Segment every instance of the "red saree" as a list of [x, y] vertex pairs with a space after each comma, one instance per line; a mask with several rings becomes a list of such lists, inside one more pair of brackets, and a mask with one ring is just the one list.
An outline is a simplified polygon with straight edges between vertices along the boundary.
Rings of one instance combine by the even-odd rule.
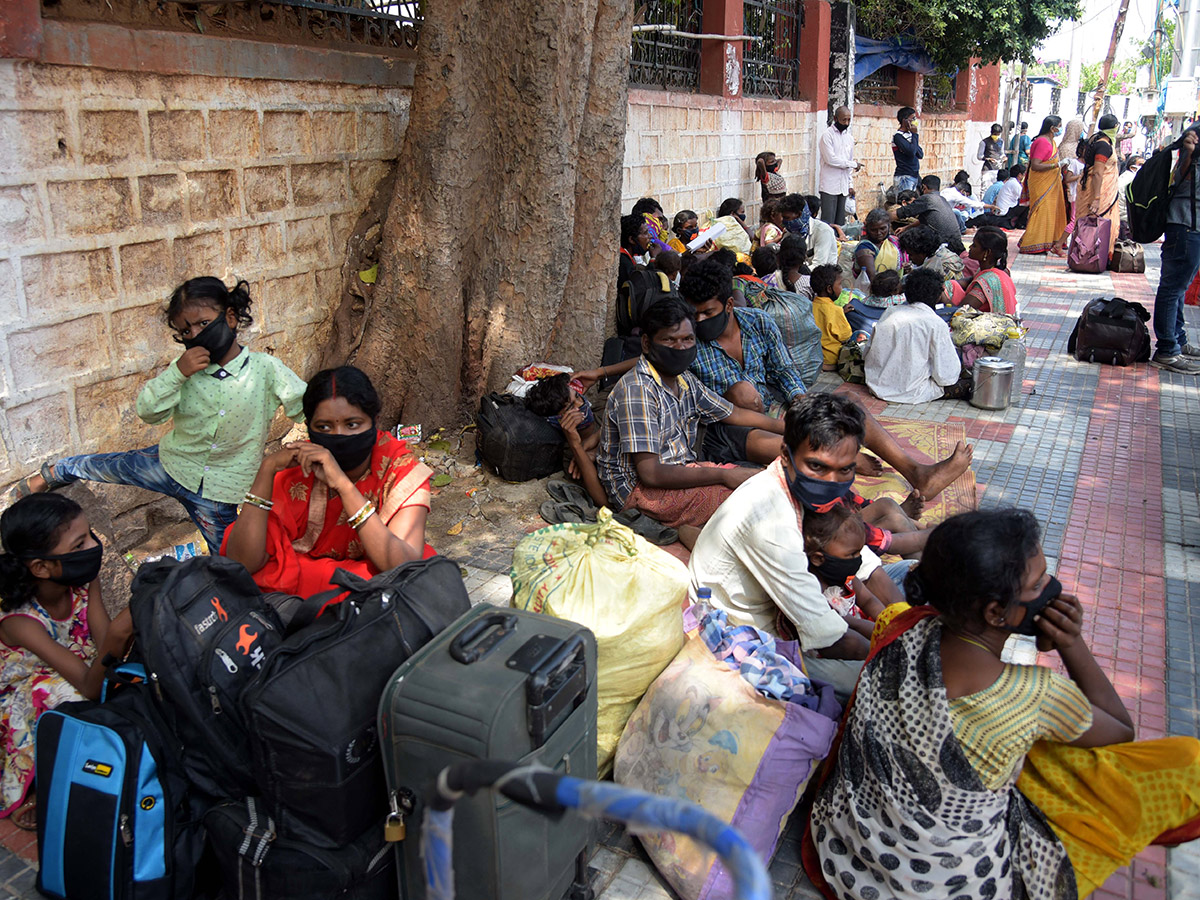
[[[272, 494], [273, 508], [269, 514], [266, 541], [267, 564], [252, 576], [263, 591], [278, 591], [305, 597], [332, 588], [330, 579], [336, 569], [346, 569], [368, 579], [380, 571], [366, 558], [357, 533], [349, 524], [340, 496], [296, 466], [276, 474]], [[375, 507], [385, 526], [402, 509], [413, 505], [430, 508], [430, 477], [433, 473], [407, 447], [405, 443], [380, 430], [367, 472], [356, 483], [356, 487]], [[436, 552], [426, 543], [423, 556], [427, 559]], [[228, 541], [228, 532], [222, 546], [222, 554]]]

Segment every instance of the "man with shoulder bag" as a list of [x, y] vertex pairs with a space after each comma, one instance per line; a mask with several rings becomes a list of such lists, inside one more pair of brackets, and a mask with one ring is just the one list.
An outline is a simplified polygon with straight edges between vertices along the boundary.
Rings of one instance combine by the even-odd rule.
[[1197, 169], [1200, 158], [1195, 152], [1200, 139], [1200, 132], [1195, 126], [1186, 132], [1180, 143], [1179, 156], [1172, 178], [1172, 190], [1161, 253], [1161, 273], [1154, 306], [1153, 319], [1156, 347], [1150, 363], [1156, 367], [1183, 374], [1193, 375], [1200, 374], [1200, 347], [1189, 343], [1184, 325], [1183, 302], [1185, 292], [1200, 268], [1200, 218], [1198, 214]]

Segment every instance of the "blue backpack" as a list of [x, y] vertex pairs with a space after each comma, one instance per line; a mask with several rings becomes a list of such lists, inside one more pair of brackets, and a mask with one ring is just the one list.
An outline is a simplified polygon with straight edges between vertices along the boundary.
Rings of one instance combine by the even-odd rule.
[[180, 763], [181, 746], [159, 714], [149, 684], [138, 682], [134, 672], [123, 677], [119, 667], [116, 682], [106, 683], [106, 702], [79, 701], [63, 704], [42, 714], [36, 727], [36, 768], [39, 868], [36, 887], [44, 896], [77, 900], [185, 900], [193, 896], [197, 867], [205, 844], [200, 820], [206, 808], [192, 794]]

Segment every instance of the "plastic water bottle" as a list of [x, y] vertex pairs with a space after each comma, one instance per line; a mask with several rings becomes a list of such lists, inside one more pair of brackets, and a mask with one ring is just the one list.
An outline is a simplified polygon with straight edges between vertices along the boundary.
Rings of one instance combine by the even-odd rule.
[[1016, 327], [1010, 327], [1006, 332], [1006, 338], [1000, 349], [995, 355], [1012, 362], [1014, 366], [1013, 380], [1010, 395], [1010, 405], [1018, 403], [1021, 397], [1027, 354], [1027, 345], [1024, 339], [1024, 332]]
[[699, 587], [696, 592], [695, 618], [698, 624], [712, 609], [712, 592], [710, 587]]

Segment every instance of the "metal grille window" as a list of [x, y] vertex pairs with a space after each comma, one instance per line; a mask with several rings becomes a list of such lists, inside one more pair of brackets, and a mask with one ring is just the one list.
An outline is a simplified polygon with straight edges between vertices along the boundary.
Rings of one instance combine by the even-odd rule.
[[757, 39], [745, 42], [743, 49], [743, 93], [750, 96], [762, 96], [793, 100], [799, 98], [798, 82], [799, 62], [798, 58], [800, 29], [803, 22], [803, 8], [800, 0], [743, 0], [744, 34]]
[[378, 43], [388, 46], [402, 46], [415, 47], [422, 16], [419, 0], [275, 0], [278, 4], [298, 8], [302, 19], [310, 21], [316, 20], [346, 41], [364, 40], [368, 43]]
[[956, 78], [938, 73], [933, 73], [924, 76], [922, 90], [922, 112], [944, 112], [953, 110], [956, 105]]
[[893, 64], [881, 68], [854, 85], [854, 95], [855, 103], [883, 105], [896, 105], [898, 92], [897, 69]]
[[1051, 108], [1052, 114], [1060, 115], [1062, 89], [1059, 87], [1053, 87], [1051, 90]]
[[642, 25], [650, 29], [634, 31], [632, 38], [629, 81], [631, 85], [649, 86], [682, 91], [696, 91], [699, 83], [700, 41], [670, 33], [671, 30], [689, 33], [702, 33], [702, 0], [648, 0]]

